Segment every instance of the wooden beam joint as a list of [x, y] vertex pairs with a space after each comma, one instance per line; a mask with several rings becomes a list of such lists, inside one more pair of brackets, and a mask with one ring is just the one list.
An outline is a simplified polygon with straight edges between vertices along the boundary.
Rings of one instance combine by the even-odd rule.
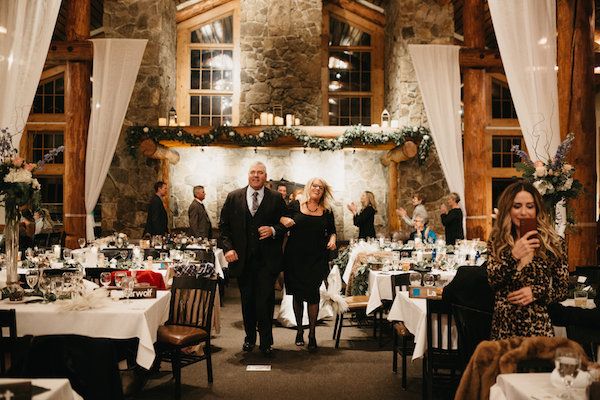
[[51, 42], [46, 62], [56, 62], [79, 61], [93, 61], [93, 45], [91, 41], [66, 41], [62, 42], [58, 41]]
[[490, 70], [504, 69], [503, 68], [502, 60], [498, 51], [476, 48], [461, 48], [459, 52], [459, 63], [461, 68], [476, 68]]

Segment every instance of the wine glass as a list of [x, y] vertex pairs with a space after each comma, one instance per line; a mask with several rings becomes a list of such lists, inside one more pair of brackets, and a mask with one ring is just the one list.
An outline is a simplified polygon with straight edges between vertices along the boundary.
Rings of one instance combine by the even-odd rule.
[[135, 281], [133, 277], [126, 276], [122, 281], [121, 283], [122, 287], [126, 300], [127, 304], [128, 303], [130, 302], [130, 298], [133, 293], [133, 290], [135, 285]]
[[38, 282], [39, 278], [39, 270], [37, 269], [28, 269], [26, 275], [26, 281], [28, 285], [32, 291]]
[[427, 273], [423, 275], [423, 282], [424, 286], [432, 287], [435, 283], [435, 277], [433, 274]]
[[422, 277], [421, 273], [417, 272], [411, 272], [409, 276], [410, 285], [413, 286], [421, 286], [421, 281]]
[[570, 391], [573, 381], [578, 375], [580, 363], [580, 357], [576, 352], [569, 348], [563, 348], [558, 348], [555, 353], [555, 366], [566, 387], [566, 390], [560, 397], [564, 399], [572, 399], [571, 391]]
[[66, 260], [71, 258], [71, 250], [67, 248], [64, 248], [63, 251], [63, 260], [67, 261]]
[[42, 273], [39, 278], [38, 282], [40, 291], [42, 292], [43, 298], [44, 299], [43, 303], [48, 303], [48, 293], [50, 290], [51, 283], [51, 279], [47, 276]]
[[127, 260], [128, 255], [128, 251], [126, 250], [121, 250], [119, 253], [120, 256], [122, 260], [123, 261]]
[[80, 248], [84, 248], [86, 245], [86, 239], [84, 238], [80, 238], [78, 239], [78, 243], [80, 247]]
[[116, 286], [121, 287], [122, 287], [122, 282], [127, 276], [126, 272], [122, 271], [121, 271], [114, 273], [115, 284]]
[[108, 287], [111, 284], [112, 280], [112, 276], [110, 272], [102, 272], [100, 275], [100, 282], [104, 288]]

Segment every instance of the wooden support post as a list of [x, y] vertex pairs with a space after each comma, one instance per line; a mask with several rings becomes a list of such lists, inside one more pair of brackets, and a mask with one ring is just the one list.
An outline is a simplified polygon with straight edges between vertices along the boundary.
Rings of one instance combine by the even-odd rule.
[[558, 0], [557, 11], [558, 15], [557, 22], [558, 40], [557, 45], [559, 114], [561, 139], [571, 132], [575, 133], [575, 140], [570, 155], [570, 160], [576, 169], [575, 177], [583, 184], [584, 190], [576, 200], [570, 202], [576, 223], [574, 231], [568, 234], [570, 268], [585, 265], [596, 265], [596, 187], [596, 155], [595, 108], [593, 86], [594, 55], [593, 51], [594, 27], [594, 0]]
[[[487, 117], [486, 98], [488, 94], [486, 90], [485, 70], [480, 69], [466, 68], [463, 76], [464, 92], [464, 157], [465, 197], [467, 238], [480, 238], [486, 241], [491, 230], [491, 193], [487, 176], [487, 171], [492, 158], [484, 149], [489, 148], [485, 144], [488, 139], [485, 129]], [[483, 21], [484, 0], [465, 0], [463, 13], [465, 46], [472, 48], [485, 48], [485, 35]]]
[[[91, 85], [90, 81], [91, 69], [89, 62], [83, 61], [68, 61], [66, 65], [65, 80], [66, 92], [65, 109], [66, 125], [64, 135], [65, 148], [64, 159], [65, 166], [63, 180], [63, 199], [64, 228], [66, 235], [65, 246], [69, 248], [76, 248], [78, 239], [86, 236], [85, 181], [85, 156], [90, 114]], [[90, 0], [69, 0], [67, 10], [66, 34], [69, 41], [77, 41], [89, 39], [90, 28]]]

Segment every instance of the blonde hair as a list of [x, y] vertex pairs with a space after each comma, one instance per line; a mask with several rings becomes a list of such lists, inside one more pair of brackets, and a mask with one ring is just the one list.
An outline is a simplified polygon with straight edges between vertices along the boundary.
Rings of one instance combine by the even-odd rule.
[[325, 209], [331, 211], [331, 202], [333, 201], [332, 192], [330, 185], [322, 178], [315, 177], [310, 179], [307, 183], [304, 188], [303, 197], [300, 201], [301, 204], [307, 204], [310, 198], [310, 190], [312, 185], [316, 180], [320, 181], [323, 187], [323, 193], [319, 201], [319, 205]]
[[366, 195], [368, 203], [367, 206], [370, 205], [376, 212], [377, 210], [377, 205], [373, 192], [369, 191], [365, 191], [364, 194]]
[[536, 215], [538, 236], [540, 240], [540, 246], [536, 251], [536, 255], [546, 260], [548, 251], [559, 258], [564, 259], [566, 255], [563, 250], [561, 237], [556, 232], [550, 220], [550, 217], [544, 205], [541, 195], [533, 185], [524, 181], [520, 181], [510, 185], [504, 190], [499, 199], [498, 206], [498, 213], [493, 228], [490, 239], [492, 254], [498, 257], [502, 251], [509, 247], [512, 248], [515, 242], [515, 238], [517, 234], [510, 215], [514, 200], [518, 193], [522, 191], [530, 193], [533, 197], [536, 210]]
[[290, 195], [289, 197], [290, 201], [294, 201], [295, 200], [300, 202], [303, 194], [304, 190], [303, 188], [296, 188]]

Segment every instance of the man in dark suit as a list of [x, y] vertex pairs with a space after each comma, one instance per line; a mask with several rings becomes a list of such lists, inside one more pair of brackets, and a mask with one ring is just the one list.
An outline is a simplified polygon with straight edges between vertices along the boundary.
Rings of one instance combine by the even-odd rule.
[[149, 202], [147, 220], [144, 231], [144, 234], [157, 235], [164, 235], [168, 233], [168, 217], [162, 199], [167, 194], [168, 188], [166, 183], [158, 180], [154, 185], [155, 194]]
[[197, 238], [205, 238], [212, 239], [212, 225], [210, 219], [202, 202], [205, 198], [205, 191], [203, 186], [194, 186], [193, 191], [194, 199], [190, 205], [188, 210], [189, 224], [189, 234]]
[[286, 230], [280, 222], [280, 218], [284, 214], [286, 207], [281, 195], [265, 187], [267, 176], [266, 168], [263, 163], [257, 162], [250, 167], [248, 175], [248, 186], [229, 193], [222, 209], [219, 224], [220, 232], [219, 243], [225, 254], [231, 276], [237, 277], [241, 295], [242, 311], [246, 336], [243, 346], [244, 351], [251, 351], [255, 345], [257, 326], [260, 339], [260, 350], [266, 356], [272, 356], [272, 320], [274, 308], [274, 283], [282, 267], [282, 243]]

